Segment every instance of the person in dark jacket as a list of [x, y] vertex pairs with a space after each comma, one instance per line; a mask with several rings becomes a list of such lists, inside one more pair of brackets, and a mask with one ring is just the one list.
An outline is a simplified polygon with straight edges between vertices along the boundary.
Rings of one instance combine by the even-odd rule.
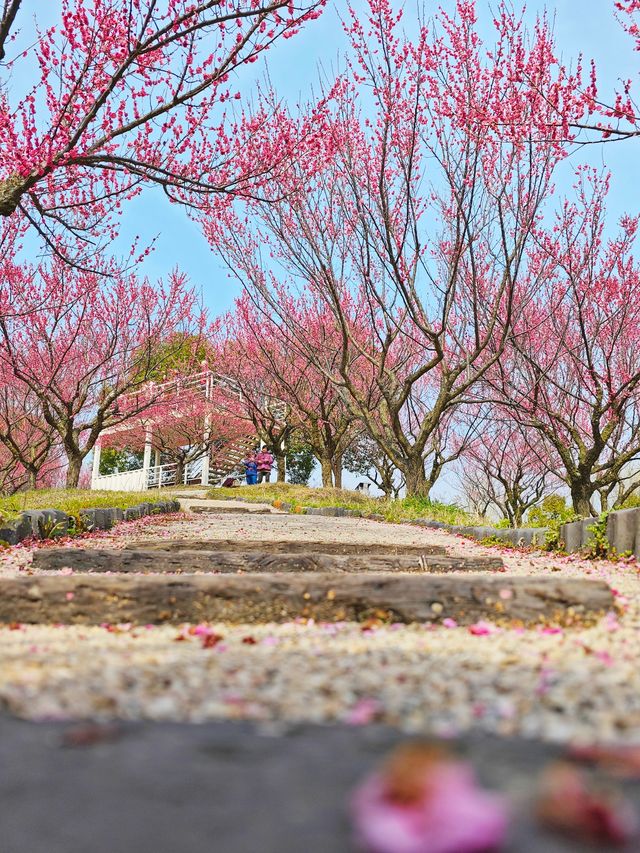
[[249, 453], [247, 457], [243, 461], [245, 472], [246, 481], [247, 485], [254, 485], [257, 483], [258, 473], [258, 466], [255, 453]]

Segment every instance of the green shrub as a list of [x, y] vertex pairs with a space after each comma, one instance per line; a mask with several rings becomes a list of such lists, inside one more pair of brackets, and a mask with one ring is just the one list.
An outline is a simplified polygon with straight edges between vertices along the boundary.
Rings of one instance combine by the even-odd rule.
[[621, 509], [636, 508], [640, 507], [640, 494], [634, 493], [620, 506], [615, 509]]
[[559, 530], [562, 525], [577, 520], [576, 514], [563, 496], [557, 494], [553, 494], [544, 498], [540, 504], [531, 508], [527, 516], [527, 526], [533, 528], [544, 527], [548, 528], [545, 538], [545, 547], [549, 550], [557, 550], [560, 546]]
[[496, 546], [507, 549], [516, 550], [517, 546], [509, 541], [496, 535], [493, 535], [484, 537], [479, 540], [480, 544], [491, 547]]
[[307, 486], [314, 469], [316, 461], [312, 450], [308, 446], [300, 445], [295, 445], [290, 448], [286, 458], [286, 463], [287, 475], [291, 484]]
[[530, 509], [527, 516], [527, 527], [548, 527], [568, 523], [576, 519], [575, 513], [564, 497], [557, 494], [553, 494], [544, 498], [541, 504], [535, 506]]
[[587, 556], [592, 559], [605, 558], [609, 556], [611, 551], [610, 545], [607, 539], [607, 519], [609, 513], [605, 511], [587, 528], [591, 535], [587, 550]]

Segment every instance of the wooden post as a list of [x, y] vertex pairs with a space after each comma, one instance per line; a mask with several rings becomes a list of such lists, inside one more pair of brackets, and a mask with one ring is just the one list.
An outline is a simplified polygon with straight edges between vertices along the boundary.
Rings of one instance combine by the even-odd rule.
[[151, 465], [152, 439], [152, 433], [150, 428], [147, 428], [145, 435], [145, 440], [143, 462], [143, 488], [145, 489], [149, 488], [149, 474]]
[[99, 477], [99, 473], [101, 453], [101, 443], [99, 439], [94, 446], [93, 453], [92, 471], [91, 484], [91, 489], [96, 489], [96, 484], [97, 478]]
[[209, 485], [210, 457], [210, 448], [209, 444], [210, 438], [210, 417], [208, 413], [205, 417], [203, 439], [205, 451], [203, 458], [201, 478], [201, 483], [204, 487]]

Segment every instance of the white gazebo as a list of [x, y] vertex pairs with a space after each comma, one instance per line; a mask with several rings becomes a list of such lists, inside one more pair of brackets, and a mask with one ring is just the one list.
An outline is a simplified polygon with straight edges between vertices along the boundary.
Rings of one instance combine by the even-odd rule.
[[[119, 425], [103, 432], [94, 448], [91, 484], [93, 490], [138, 491], [172, 485], [176, 485], [177, 463], [161, 464], [160, 453], [153, 450], [152, 425], [146, 429], [142, 468], [105, 475], [100, 474], [101, 448], [109, 436], [129, 427], [125, 421]], [[158, 399], [171, 394], [179, 399], [181, 390], [200, 389], [207, 399], [211, 399], [214, 388], [221, 387], [232, 396], [241, 399], [242, 394], [237, 382], [207, 369], [195, 375], [174, 379], [159, 385], [149, 384], [143, 393], [149, 394], [149, 399]], [[186, 465], [180, 482], [185, 485], [197, 483], [206, 486], [214, 485], [235, 472], [247, 450], [246, 439], [229, 448], [224, 470], [213, 469], [210, 463], [210, 453], [206, 452]], [[209, 436], [205, 434], [202, 441], [206, 447]], [[121, 403], [126, 408], [126, 397]]]

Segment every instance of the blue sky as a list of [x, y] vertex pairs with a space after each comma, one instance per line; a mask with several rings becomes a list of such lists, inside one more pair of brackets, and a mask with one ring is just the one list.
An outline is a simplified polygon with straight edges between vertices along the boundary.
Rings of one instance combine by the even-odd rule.
[[[164, 276], [175, 266], [182, 268], [202, 293], [204, 302], [214, 316], [230, 307], [239, 290], [237, 282], [229, 277], [223, 265], [181, 208], [170, 204], [158, 190], [151, 190], [124, 208], [122, 250], [139, 234], [144, 244], [156, 238], [155, 249], [142, 268], [153, 279]], [[531, 21], [546, 8], [554, 20], [558, 46], [565, 61], [573, 64], [579, 54], [596, 60], [603, 94], [613, 89], [618, 78], [631, 77], [640, 89], [640, 57], [633, 51], [632, 42], [616, 21], [613, 12], [614, 0], [528, 0], [526, 17]], [[321, 70], [329, 71], [338, 64], [347, 46], [339, 18], [347, 13], [344, 0], [333, 0], [320, 19], [307, 26], [297, 37], [277, 43], [267, 55], [267, 61], [250, 66], [238, 76], [237, 84], [245, 104], [249, 103], [255, 91], [255, 82], [267, 73], [277, 93], [292, 104], [308, 98]], [[570, 186], [574, 166], [585, 162], [609, 168], [613, 175], [609, 206], [612, 224], [623, 212], [636, 213], [640, 208], [637, 188], [640, 184], [640, 140], [582, 148], [564, 164], [557, 176], [558, 189]], [[39, 5], [35, 15], [40, 28], [55, 23], [60, 12], [59, 0]], [[476, 0], [483, 34], [491, 38], [491, 10], [498, 0]], [[416, 2], [405, 3], [407, 30], [415, 16]], [[423, 0], [427, 16], [434, 13], [440, 4], [434, 0]], [[12, 81], [19, 88], [28, 87], [31, 81], [19, 78], [19, 70]], [[21, 21], [26, 39], [30, 29], [26, 14]], [[452, 10], [455, 0], [441, 0], [445, 9]], [[364, 7], [364, 0], [354, 0], [356, 7]]]
[[[240, 287], [202, 237], [196, 225], [188, 220], [183, 211], [161, 199], [159, 203], [148, 194], [126, 210], [129, 235], [141, 234], [145, 239], [158, 235], [155, 251], [146, 264], [146, 270], [151, 277], [164, 275], [176, 263], [188, 273], [194, 285], [201, 288], [204, 302], [214, 316], [231, 307]], [[612, 0], [559, 0], [555, 3], [529, 0], [526, 14], [531, 21], [546, 8], [555, 21], [557, 43], [565, 62], [573, 65], [581, 52], [586, 60], [596, 59], [602, 93], [614, 89], [618, 80], [627, 77], [636, 78], [640, 88], [640, 57], [633, 50], [632, 42], [614, 18]], [[269, 52], [268, 61], [258, 69], [252, 65], [253, 77], [241, 78], [239, 87], [245, 102], [249, 101], [255, 89], [256, 77], [263, 77], [266, 71], [276, 91], [291, 103], [306, 99], [317, 81], [321, 69], [328, 70], [337, 65], [346, 45], [339, 18], [346, 13], [346, 2], [339, 0], [329, 6], [321, 18], [293, 39], [283, 41]], [[559, 190], [571, 188], [574, 166], [585, 163], [608, 168], [612, 173], [609, 213], [612, 223], [624, 212], [634, 213], [640, 210], [640, 139], [580, 149], [562, 165], [555, 179]], [[448, 501], [460, 499], [460, 491], [455, 468], [448, 467], [434, 488], [433, 497]], [[487, 38], [491, 38], [491, 8], [496, 4], [488, 0], [478, 0], [478, 14]], [[352, 489], [362, 477], [344, 472], [344, 486]], [[316, 468], [309, 484], [315, 486], [321, 484], [320, 472]], [[435, 12], [439, 3], [425, 0], [425, 9]], [[407, 27], [411, 17], [409, 11], [416, 8], [415, 4], [407, 4]], [[453, 8], [453, 0], [446, 0], [441, 4], [448, 9]]]
[[[125, 208], [124, 233], [127, 240], [139, 233], [145, 241], [157, 236], [156, 249], [143, 268], [152, 277], [163, 276], [176, 264], [188, 273], [193, 284], [202, 290], [204, 302], [214, 315], [230, 307], [239, 289], [201, 235], [197, 226], [188, 220], [183, 210], [169, 204], [160, 194], [150, 192]], [[612, 89], [619, 77], [636, 76], [640, 87], [640, 62], [631, 42], [613, 16], [613, 0], [558, 0], [554, 3], [529, 0], [526, 14], [532, 21], [545, 7], [554, 18], [557, 41], [566, 62], [574, 62], [579, 53], [596, 60], [602, 85], [601, 92]], [[267, 68], [272, 83], [281, 96], [293, 103], [306, 98], [317, 80], [320, 68], [329, 69], [336, 64], [345, 48], [345, 41], [340, 24], [340, 15], [346, 12], [346, 4], [340, 0], [328, 7], [324, 15], [293, 39], [282, 41], [269, 52], [268, 61], [259, 68], [251, 67], [251, 74], [238, 79], [244, 102], [249, 101], [255, 88], [256, 76], [263, 77]], [[609, 168], [613, 175], [610, 209], [612, 221], [624, 212], [635, 213], [640, 207], [640, 199], [637, 189], [640, 184], [640, 140], [582, 148], [565, 164], [558, 177], [559, 188], [571, 181], [573, 166], [583, 161]], [[478, 0], [478, 10], [483, 28], [489, 35], [492, 3], [487, 0]], [[426, 9], [436, 11], [437, 3], [426, 0]], [[444, 8], [451, 8], [454, 3], [445, 1]]]

